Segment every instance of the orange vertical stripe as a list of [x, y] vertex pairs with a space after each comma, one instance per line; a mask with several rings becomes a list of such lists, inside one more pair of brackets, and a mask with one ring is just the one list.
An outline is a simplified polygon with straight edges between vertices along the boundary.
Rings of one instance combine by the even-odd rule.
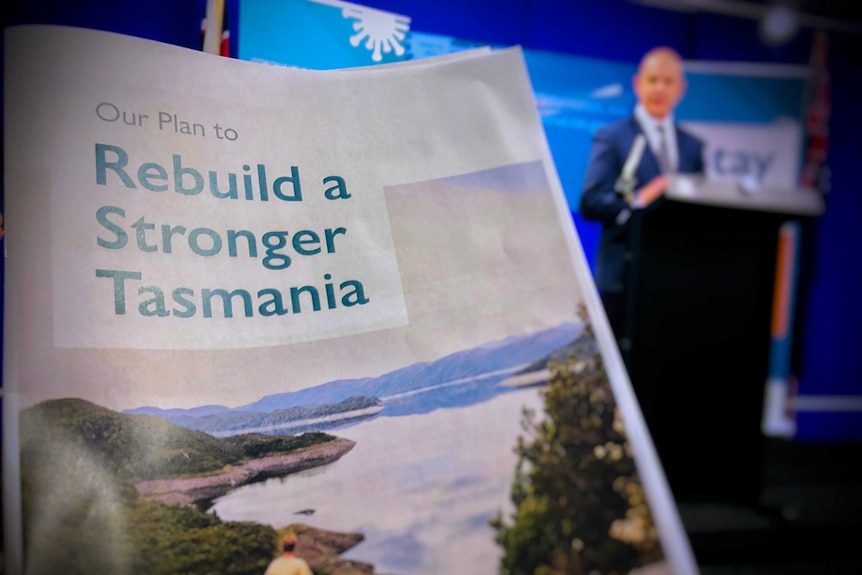
[[777, 257], [773, 302], [771, 331], [773, 339], [780, 339], [787, 336], [790, 310], [791, 275], [793, 262], [794, 234], [792, 229], [781, 229]]

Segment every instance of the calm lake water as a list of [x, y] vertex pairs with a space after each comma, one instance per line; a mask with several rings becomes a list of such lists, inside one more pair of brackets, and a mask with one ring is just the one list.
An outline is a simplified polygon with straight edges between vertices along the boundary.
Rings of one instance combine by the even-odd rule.
[[[241, 488], [215, 501], [213, 507], [222, 519], [266, 523], [278, 528], [298, 522], [329, 530], [364, 533], [366, 539], [343, 556], [375, 565], [375, 572], [399, 575], [496, 574], [500, 551], [487, 522], [501, 510], [508, 512], [511, 508], [509, 497], [516, 461], [513, 448], [520, 433], [521, 407], [526, 405], [541, 413], [541, 401], [537, 387], [505, 393], [480, 404], [399, 417], [380, 417], [352, 426], [327, 432], [356, 441], [357, 445], [336, 463]], [[313, 515], [296, 514], [313, 508]]]

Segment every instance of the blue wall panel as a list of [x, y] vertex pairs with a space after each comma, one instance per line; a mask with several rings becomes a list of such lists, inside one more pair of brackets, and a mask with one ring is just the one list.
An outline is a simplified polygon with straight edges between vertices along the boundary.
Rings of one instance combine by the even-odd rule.
[[862, 395], [862, 336], [862, 265], [858, 251], [862, 244], [862, 192], [858, 175], [860, 162], [858, 141], [862, 120], [862, 71], [837, 54], [832, 76], [833, 121], [830, 126], [830, 163], [832, 167], [831, 190], [826, 197], [827, 211], [818, 223], [814, 236], [816, 258], [810, 271], [810, 293], [805, 322], [803, 368], [800, 393]]
[[693, 15], [658, 10], [620, 1], [592, 0], [569, 1], [555, 0], [539, 0], [533, 3], [534, 9], [528, 47], [535, 49], [573, 53], [580, 55], [635, 62], [649, 49], [660, 43], [675, 48], [685, 57], [689, 57], [690, 27], [693, 20]]

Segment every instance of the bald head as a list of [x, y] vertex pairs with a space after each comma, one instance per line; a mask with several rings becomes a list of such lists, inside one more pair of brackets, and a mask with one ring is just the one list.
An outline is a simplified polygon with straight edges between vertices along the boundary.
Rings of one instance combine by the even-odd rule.
[[683, 94], [685, 89], [682, 60], [679, 54], [671, 48], [665, 47], [657, 47], [646, 53], [641, 60], [633, 84], [635, 93], [639, 101], [650, 115], [660, 120], [673, 111]]
[[638, 73], [649, 67], [661, 64], [668, 64], [677, 67], [682, 73], [682, 59], [678, 52], [671, 48], [665, 46], [661, 46], [652, 49], [643, 56], [639, 64]]

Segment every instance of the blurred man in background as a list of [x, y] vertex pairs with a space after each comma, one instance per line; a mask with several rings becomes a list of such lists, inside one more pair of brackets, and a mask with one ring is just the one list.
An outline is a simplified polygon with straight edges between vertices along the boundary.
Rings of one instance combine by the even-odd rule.
[[[629, 301], [633, 269], [637, 262], [638, 243], [637, 220], [643, 214], [660, 208], [667, 183], [665, 175], [675, 173], [700, 173], [704, 171], [703, 142], [679, 128], [675, 123], [674, 110], [684, 93], [685, 87], [682, 59], [676, 51], [667, 47], [657, 47], [643, 56], [632, 82], [638, 103], [632, 115], [600, 129], [594, 136], [580, 203], [580, 212], [585, 219], [601, 222], [603, 230], [595, 269], [596, 283], [612, 329], [628, 367], [628, 352], [631, 346], [631, 310]], [[624, 169], [631, 154], [631, 178], [625, 178]], [[639, 154], [636, 140], [645, 137], [645, 145]]]

